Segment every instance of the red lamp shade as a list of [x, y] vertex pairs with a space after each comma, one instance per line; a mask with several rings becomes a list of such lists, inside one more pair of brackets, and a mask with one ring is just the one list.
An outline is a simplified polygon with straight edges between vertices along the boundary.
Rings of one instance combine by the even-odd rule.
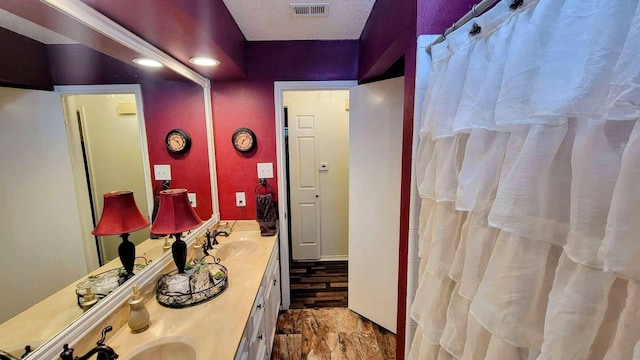
[[160, 192], [160, 201], [157, 216], [151, 227], [151, 232], [158, 234], [176, 234], [196, 228], [203, 222], [196, 213], [189, 202], [186, 189], [168, 189]]
[[135, 203], [133, 192], [129, 191], [117, 191], [103, 194], [104, 203], [102, 215], [98, 224], [92, 232], [93, 235], [103, 236], [106, 235], [120, 235], [124, 233], [128, 233], [142, 229], [149, 226], [150, 222], [139, 211]]

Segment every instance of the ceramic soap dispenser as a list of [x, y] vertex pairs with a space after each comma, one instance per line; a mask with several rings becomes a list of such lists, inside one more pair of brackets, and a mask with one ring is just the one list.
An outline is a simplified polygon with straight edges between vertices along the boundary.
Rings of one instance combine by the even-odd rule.
[[83, 311], [86, 311], [97, 303], [99, 299], [93, 294], [92, 289], [91, 287], [86, 287], [85, 290], [85, 294], [82, 299], [80, 303], [81, 307], [82, 307]]
[[145, 306], [138, 286], [134, 284], [132, 296], [128, 303], [129, 303], [130, 307], [130, 312], [128, 321], [128, 325], [133, 333], [137, 333], [145, 331], [149, 327], [150, 321], [150, 316]]

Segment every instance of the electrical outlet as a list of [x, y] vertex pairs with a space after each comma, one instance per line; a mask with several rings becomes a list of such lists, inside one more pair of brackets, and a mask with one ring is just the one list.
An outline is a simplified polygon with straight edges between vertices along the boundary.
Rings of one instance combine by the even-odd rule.
[[245, 192], [236, 192], [236, 206], [238, 207], [242, 207], [246, 206], [246, 199]]
[[193, 208], [197, 207], [196, 194], [194, 193], [188, 193], [188, 198], [190, 203]]
[[257, 163], [257, 168], [258, 178], [273, 178], [273, 163]]
[[171, 169], [170, 165], [154, 165], [154, 176], [155, 180], [171, 180]]

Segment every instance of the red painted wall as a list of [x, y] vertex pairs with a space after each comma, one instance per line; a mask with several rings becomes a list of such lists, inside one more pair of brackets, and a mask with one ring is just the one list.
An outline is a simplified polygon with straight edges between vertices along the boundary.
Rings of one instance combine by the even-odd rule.
[[[172, 180], [171, 188], [184, 188], [191, 192], [196, 193], [197, 201], [196, 213], [204, 220], [209, 219], [212, 214], [211, 191], [208, 161], [207, 138], [204, 109], [204, 95], [201, 87], [191, 82], [177, 82], [159, 81], [155, 83], [143, 83], [142, 87], [149, 155], [153, 175], [153, 164], [166, 164], [171, 165]], [[177, 155], [170, 153], [165, 146], [165, 138], [167, 133], [174, 128], [186, 129], [192, 140], [191, 150], [185, 154]], [[162, 183], [154, 180], [154, 186]]]
[[406, 46], [415, 40], [415, 17], [416, 0], [377, 0], [374, 6], [360, 37], [359, 80], [364, 80], [379, 77], [392, 65], [405, 54]]
[[[249, 79], [245, 81], [212, 82], [212, 100], [220, 214], [222, 219], [255, 219], [255, 204], [254, 189], [258, 182], [256, 163], [261, 162], [272, 162], [276, 173], [275, 114], [274, 81], [337, 80], [355, 80], [357, 76], [358, 45], [356, 41], [275, 41], [248, 43], [248, 67]], [[231, 145], [231, 134], [239, 127], [249, 127], [255, 132], [258, 139], [258, 149], [247, 155], [236, 152]], [[235, 194], [238, 190], [246, 192], [248, 206], [241, 210], [235, 206]], [[268, 181], [277, 192], [277, 178]]]
[[[82, 45], [48, 45], [48, 50], [54, 85], [108, 84], [129, 84], [136, 83], [141, 85], [149, 154], [152, 175], [154, 164], [169, 164], [172, 168], [171, 188], [185, 188], [190, 192], [195, 192], [197, 196], [197, 206], [195, 210], [204, 221], [212, 216], [211, 194], [204, 108], [204, 93], [200, 86], [185, 80], [173, 81], [175, 75], [162, 72], [152, 72], [123, 63]], [[192, 149], [184, 155], [171, 155], [164, 144], [166, 133], [173, 128], [181, 128], [186, 130], [192, 138]], [[155, 187], [160, 181], [153, 181]]]
[[357, 78], [358, 66], [358, 54], [359, 48], [357, 40], [328, 41], [316, 40], [312, 41], [265, 41], [249, 42], [247, 46], [247, 52], [249, 71], [249, 80], [270, 80], [285, 81], [308, 80], [353, 80]]
[[222, 0], [108, 0], [82, 0], [86, 3], [149, 42], [157, 46], [188, 66], [193, 66], [188, 61], [191, 56], [213, 56], [220, 60], [220, 65], [214, 68], [192, 67], [198, 72], [212, 79], [220, 80], [241, 79], [246, 76], [246, 39]]
[[2, 28], [0, 28], [0, 48], [3, 49], [3, 53], [0, 57], [0, 84], [6, 86], [11, 86], [22, 87], [45, 90], [53, 90], [53, 84], [45, 45], [36, 41]]
[[444, 0], [417, 0], [417, 34], [440, 34], [458, 20], [471, 9], [474, 4], [479, 3], [479, 0], [460, 0], [456, 1]]
[[[233, 82], [216, 82], [212, 88], [212, 99], [215, 149], [216, 153], [216, 168], [218, 179], [218, 190], [221, 219], [256, 219], [256, 207], [254, 189], [258, 183], [257, 170], [257, 162], [272, 162], [274, 166], [274, 179], [267, 179], [277, 193], [277, 181], [274, 88], [273, 81], [237, 81]], [[241, 153], [232, 148], [231, 137], [235, 129], [241, 127], [249, 127], [257, 136], [257, 147], [249, 153]], [[235, 206], [235, 192], [246, 192], [247, 206], [242, 209]]]

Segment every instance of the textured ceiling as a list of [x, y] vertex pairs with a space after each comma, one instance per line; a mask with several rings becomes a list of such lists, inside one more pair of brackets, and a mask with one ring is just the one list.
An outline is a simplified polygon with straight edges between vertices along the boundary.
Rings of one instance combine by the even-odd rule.
[[[273, 0], [267, 1], [245, 0], [223, 0], [241, 30], [248, 41], [289, 40], [332, 40], [355, 39], [359, 38], [376, 0], [321, 0], [317, 1], [303, 0]], [[290, 3], [330, 3], [328, 16], [322, 17], [292, 17], [289, 13], [289, 7]]]
[[4, 10], [0, 8], [0, 26], [6, 29], [37, 41], [44, 44], [76, 44], [77, 42], [36, 24]]

